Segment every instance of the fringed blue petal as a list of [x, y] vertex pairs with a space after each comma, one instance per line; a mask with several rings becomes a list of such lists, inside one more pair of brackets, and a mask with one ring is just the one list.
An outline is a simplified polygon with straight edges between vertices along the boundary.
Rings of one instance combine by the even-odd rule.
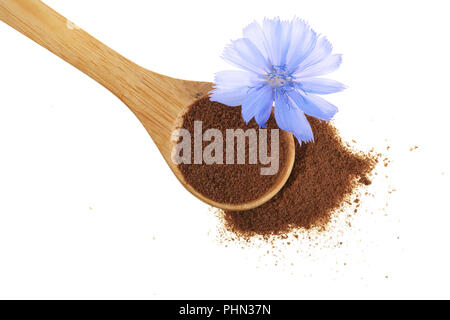
[[317, 34], [303, 21], [295, 17], [291, 24], [290, 40], [290, 46], [286, 58], [286, 65], [287, 69], [291, 72], [296, 70], [299, 65], [306, 57], [310, 55], [312, 51], [315, 47], [317, 40]]
[[248, 93], [242, 104], [242, 115], [245, 122], [247, 123], [254, 117], [258, 115], [262, 112], [266, 111], [269, 105], [271, 106], [273, 101], [273, 95], [271, 87], [267, 85], [257, 88], [251, 88]]
[[320, 94], [326, 94], [335, 93], [343, 90], [347, 87], [345, 85], [337, 81], [329, 79], [323, 78], [307, 78], [303, 79], [296, 79], [296, 87], [307, 93]]
[[237, 87], [229, 89], [220, 88], [216, 88], [210, 92], [210, 100], [224, 104], [228, 106], [240, 106], [243, 102], [245, 98], [249, 88], [243, 87]]
[[326, 58], [331, 54], [332, 50], [332, 46], [330, 42], [324, 37], [320, 37], [317, 41], [314, 48], [308, 56], [298, 65], [297, 69], [294, 73], [296, 74], [320, 62]]
[[227, 70], [221, 71], [216, 73], [214, 83], [216, 88], [218, 87], [222, 88], [239, 87], [252, 87], [264, 84], [264, 79], [252, 72], [237, 70]]
[[269, 58], [270, 61], [273, 66], [281, 66], [286, 64], [286, 60], [291, 41], [291, 23], [287, 21], [282, 21], [278, 18], [270, 19], [265, 18], [263, 22], [263, 30], [266, 40], [268, 44]]
[[331, 120], [338, 110], [338, 108], [327, 101], [313, 94], [306, 94], [304, 95], [294, 90], [288, 93], [289, 97], [293, 103], [301, 109], [305, 113], [310, 116], [316, 117], [316, 118], [327, 121]]
[[255, 117], [255, 119], [257, 123], [260, 127], [265, 127], [268, 120], [271, 114], [273, 107], [273, 96], [270, 101], [267, 101], [267, 104], [263, 107], [262, 107], [260, 111]]
[[274, 66], [283, 66], [286, 62], [286, 56], [289, 49], [290, 44], [291, 24], [287, 21], [281, 21], [280, 18], [269, 19], [265, 18], [263, 22], [263, 28], [264, 36], [267, 42], [268, 46], [269, 59], [270, 63]]
[[265, 36], [263, 30], [260, 25], [260, 24], [255, 21], [254, 22], [250, 24], [246, 27], [243, 30], [243, 37], [249, 39], [258, 49], [262, 54], [267, 61], [269, 61], [269, 56], [270, 50]]
[[338, 54], [334, 54], [329, 56], [323, 60], [305, 69], [301, 70], [299, 69], [294, 75], [294, 77], [299, 78], [303, 78], [316, 77], [324, 75], [332, 72], [339, 68], [342, 62], [342, 55]]
[[287, 55], [289, 51], [291, 45], [291, 41], [292, 25], [290, 22], [286, 21], [281, 21], [280, 26], [281, 30], [280, 35], [280, 39], [278, 40], [280, 44], [278, 50], [279, 61], [278, 64], [279, 65], [285, 66], [287, 61]]
[[216, 101], [231, 106], [238, 106], [242, 104], [250, 87], [257, 85], [261, 82], [257, 75], [251, 72], [236, 70], [227, 70], [227, 71], [216, 72], [214, 83], [214, 90], [211, 91], [211, 100]]
[[245, 38], [242, 38], [231, 42], [231, 44], [226, 47], [223, 53], [223, 59], [239, 68], [259, 74], [264, 74], [270, 71], [270, 66], [268, 62], [260, 51], [250, 40]]
[[314, 139], [313, 133], [311, 127], [304, 114], [302, 110], [295, 105], [291, 103], [291, 102], [286, 95], [277, 95], [275, 98], [275, 118], [278, 125], [280, 129], [291, 132], [297, 139], [299, 143], [313, 141]]
[[271, 19], [265, 18], [263, 21], [263, 31], [269, 47], [269, 60], [272, 65], [278, 65], [277, 61], [279, 58], [277, 57], [278, 45], [278, 39], [280, 39], [280, 22], [279, 18]]

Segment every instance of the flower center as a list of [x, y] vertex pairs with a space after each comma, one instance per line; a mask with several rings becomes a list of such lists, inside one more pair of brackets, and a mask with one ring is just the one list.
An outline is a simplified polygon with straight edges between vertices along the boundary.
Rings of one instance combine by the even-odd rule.
[[272, 66], [272, 71], [266, 74], [266, 79], [271, 85], [276, 90], [278, 90], [284, 93], [284, 92], [289, 91], [294, 89], [294, 86], [292, 74], [287, 72], [286, 67], [287, 66]]

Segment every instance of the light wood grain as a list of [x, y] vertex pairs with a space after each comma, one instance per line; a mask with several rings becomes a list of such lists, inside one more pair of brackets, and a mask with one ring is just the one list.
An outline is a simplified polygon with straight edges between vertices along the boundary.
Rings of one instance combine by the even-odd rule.
[[283, 186], [291, 171], [294, 159], [294, 139], [290, 136], [289, 162], [278, 184], [261, 198], [248, 203], [236, 205], [219, 203], [207, 198], [186, 183], [177, 165], [171, 161], [171, 153], [173, 146], [171, 135], [183, 113], [199, 98], [208, 94], [212, 87], [211, 83], [205, 82], [189, 81], [173, 78], [150, 71], [137, 65], [94, 38], [40, 1], [36, 0], [0, 0], [0, 19], [15, 29], [55, 54], [92, 78], [109, 90], [128, 106], [144, 126], [150, 135], [168, 164], [181, 183], [193, 194], [203, 201], [216, 207], [231, 210], [246, 210], [257, 206], [269, 200]]

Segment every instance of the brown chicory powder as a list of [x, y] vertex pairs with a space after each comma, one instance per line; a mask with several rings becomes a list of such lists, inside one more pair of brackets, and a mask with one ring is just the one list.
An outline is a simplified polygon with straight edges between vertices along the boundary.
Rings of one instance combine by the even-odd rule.
[[[270, 190], [280, 178], [285, 168], [287, 157], [287, 142], [288, 136], [286, 132], [279, 130], [279, 159], [278, 163], [279, 169], [275, 175], [261, 175], [261, 169], [270, 165], [260, 163], [259, 158], [256, 164], [249, 164], [249, 139], [246, 138], [245, 151], [246, 155], [245, 164], [236, 164], [237, 143], [235, 139], [234, 154], [235, 164], [226, 164], [226, 129], [242, 129], [245, 133], [246, 129], [255, 129], [258, 138], [260, 129], [254, 120], [250, 121], [248, 125], [243, 120], [241, 114], [241, 107], [229, 107], [220, 103], [210, 101], [208, 97], [204, 97], [193, 104], [183, 116], [181, 127], [188, 130], [191, 136], [194, 137], [194, 121], [202, 121], [202, 134], [209, 129], [218, 129], [223, 135], [223, 164], [194, 164], [194, 139], [191, 139], [191, 164], [180, 163], [179, 167], [186, 181], [199, 192], [211, 199], [221, 203], [244, 203], [257, 199]], [[278, 127], [272, 117], [267, 124], [267, 154], [271, 156], [271, 129]], [[203, 141], [203, 149], [211, 143], [211, 141]]]
[[296, 157], [293, 169], [288, 181], [278, 194], [268, 202], [252, 210], [236, 212], [228, 211], [223, 212], [223, 216], [227, 229], [245, 238], [257, 235], [263, 236], [280, 235], [299, 229], [310, 229], [314, 227], [324, 229], [330, 221], [333, 214], [352, 194], [358, 186], [372, 184], [369, 175], [377, 163], [379, 155], [372, 153], [367, 154], [352, 151], [343, 143], [336, 130], [331, 124], [309, 117], [308, 118], [313, 130], [315, 142], [299, 145], [296, 141]]
[[[330, 221], [334, 212], [346, 202], [359, 186], [366, 186], [371, 184], [370, 174], [378, 162], [379, 154], [356, 152], [342, 141], [336, 129], [329, 123], [308, 116], [314, 135], [314, 142], [300, 144], [296, 141], [295, 162], [290, 176], [286, 184], [274, 198], [257, 208], [246, 211], [223, 211], [222, 215], [226, 228], [241, 237], [284, 235], [294, 230], [315, 228], [324, 229]], [[180, 168], [186, 180], [199, 191], [218, 201], [237, 203], [257, 197], [266, 192], [278, 177], [274, 176], [261, 177], [258, 173], [261, 165], [187, 165], [181, 164]], [[202, 120], [204, 128], [218, 128], [224, 132], [228, 128], [257, 128], [257, 124], [252, 120], [247, 127], [242, 119], [240, 107], [231, 107], [203, 98], [193, 105], [183, 118], [183, 127], [192, 132], [194, 120]], [[272, 116], [268, 124], [268, 128], [278, 128]], [[280, 166], [286, 156], [280, 153]]]

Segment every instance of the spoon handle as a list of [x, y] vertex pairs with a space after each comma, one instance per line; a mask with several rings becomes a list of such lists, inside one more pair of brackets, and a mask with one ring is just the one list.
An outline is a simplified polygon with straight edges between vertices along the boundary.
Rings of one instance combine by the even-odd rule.
[[[101, 84], [117, 96], [123, 100], [123, 93], [128, 91], [130, 86], [137, 79], [133, 79], [140, 67], [122, 56], [81, 29], [64, 17], [40, 1], [36, 0], [0, 0], [0, 19], [15, 29], [63, 59]], [[145, 71], [154, 74], [150, 71]]]
[[171, 136], [180, 114], [200, 96], [204, 95], [212, 88], [210, 83], [176, 79], [156, 73], [141, 67], [127, 59], [108, 47], [38, 0], [0, 0], [0, 19], [15, 29], [36, 42], [89, 76], [105, 87], [125, 103], [138, 118], [152, 137], [167, 162], [172, 165], [170, 160], [172, 147]]

